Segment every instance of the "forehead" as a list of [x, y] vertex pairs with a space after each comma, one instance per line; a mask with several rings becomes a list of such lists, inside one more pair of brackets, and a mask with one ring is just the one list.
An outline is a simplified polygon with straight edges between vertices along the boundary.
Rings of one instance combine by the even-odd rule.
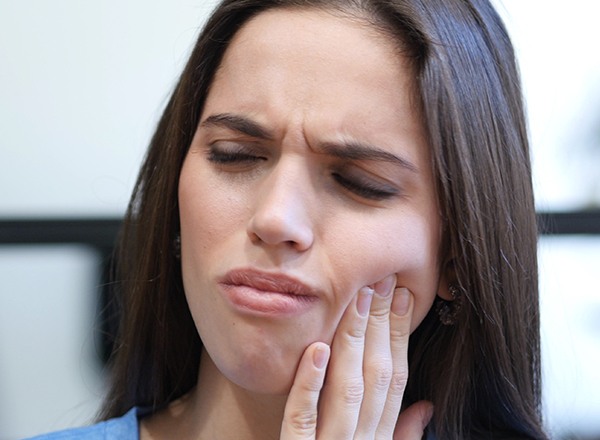
[[[366, 66], [385, 59], [387, 63], [393, 63], [404, 68], [406, 59], [400, 55], [398, 42], [357, 12], [347, 13], [337, 10], [314, 8], [275, 8], [260, 13], [245, 23], [234, 36], [226, 52], [223, 62], [248, 60], [250, 52], [257, 63], [262, 61], [268, 56], [275, 58], [287, 57], [289, 62], [296, 59], [298, 69], [309, 67], [299, 55], [310, 52], [314, 64], [318, 63], [323, 67], [328, 65], [339, 64], [345, 58], [347, 63], [354, 66], [358, 63]], [[350, 74], [353, 69], [347, 69]]]
[[[238, 43], [248, 35], [252, 35], [256, 39], [274, 44], [286, 42], [286, 36], [298, 43], [303, 43], [308, 47], [321, 50], [323, 41], [332, 42], [349, 43], [345, 46], [353, 46], [357, 49], [368, 50], [370, 45], [376, 42], [378, 46], [387, 46], [389, 50], [388, 55], [393, 56], [396, 41], [391, 38], [390, 33], [384, 32], [382, 27], [373, 25], [374, 20], [370, 19], [362, 12], [351, 10], [344, 11], [340, 9], [309, 7], [279, 7], [262, 11], [247, 21], [233, 37]], [[301, 31], [304, 37], [299, 41], [293, 37]], [[339, 37], [345, 37], [341, 41]], [[277, 40], [272, 39], [279, 36]]]
[[226, 51], [209, 92], [203, 115], [233, 112], [248, 116], [275, 132], [288, 132], [293, 128], [297, 128], [299, 138], [323, 140], [328, 136], [346, 137], [386, 146], [407, 140], [411, 141], [422, 137], [422, 126], [412, 99], [414, 92], [414, 73], [406, 59], [399, 53], [396, 43], [366, 20], [336, 12], [317, 9], [294, 9], [284, 8], [262, 12], [245, 24], [234, 37]]

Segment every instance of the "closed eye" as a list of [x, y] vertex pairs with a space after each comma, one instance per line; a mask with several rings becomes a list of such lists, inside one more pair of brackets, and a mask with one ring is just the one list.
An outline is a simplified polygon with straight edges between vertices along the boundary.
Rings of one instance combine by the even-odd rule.
[[265, 157], [246, 150], [244, 147], [233, 144], [232, 146], [224, 147], [219, 147], [215, 144], [208, 149], [207, 158], [210, 162], [221, 165], [248, 164], [267, 160], [267, 158]]
[[363, 198], [376, 201], [379, 201], [391, 198], [398, 195], [399, 191], [392, 186], [362, 178], [350, 178], [338, 172], [333, 172], [332, 176], [337, 183], [351, 192]]

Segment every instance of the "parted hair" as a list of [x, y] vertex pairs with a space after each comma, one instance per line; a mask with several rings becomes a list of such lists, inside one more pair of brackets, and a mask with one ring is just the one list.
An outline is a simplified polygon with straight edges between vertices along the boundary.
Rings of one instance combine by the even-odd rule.
[[233, 35], [252, 17], [271, 8], [318, 8], [362, 20], [389, 36], [413, 66], [416, 101], [428, 136], [434, 176], [444, 230], [441, 261], [449, 261], [464, 301], [455, 325], [441, 325], [434, 307], [410, 338], [409, 360], [410, 372], [404, 399], [405, 406], [423, 398], [432, 401], [435, 407], [432, 429], [438, 439], [480, 438], [490, 439], [513, 438], [546, 439], [541, 422], [540, 360], [536, 222], [532, 190], [529, 151], [519, 76], [513, 48], [502, 21], [487, 0], [226, 0], [219, 4], [202, 30], [154, 133], [131, 198], [120, 237], [113, 276], [114, 302], [120, 322], [110, 362], [110, 387], [99, 418], [106, 419], [124, 414], [132, 405], [157, 409], [188, 392], [196, 384], [202, 345], [183, 292], [180, 262], [172, 250], [179, 228], [177, 188], [180, 170], [198, 123], [211, 82]]

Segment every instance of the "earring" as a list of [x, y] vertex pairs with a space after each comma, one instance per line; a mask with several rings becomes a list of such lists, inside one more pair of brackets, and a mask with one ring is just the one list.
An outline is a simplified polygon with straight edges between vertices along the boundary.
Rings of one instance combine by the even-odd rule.
[[175, 258], [179, 260], [181, 257], [181, 238], [179, 233], [177, 233], [177, 234], [173, 240], [172, 245], [172, 251]]
[[449, 326], [456, 324], [459, 313], [462, 309], [464, 297], [458, 287], [452, 284], [450, 284], [448, 288], [450, 294], [453, 300], [447, 301], [442, 299], [437, 302], [436, 309], [440, 322], [444, 325]]

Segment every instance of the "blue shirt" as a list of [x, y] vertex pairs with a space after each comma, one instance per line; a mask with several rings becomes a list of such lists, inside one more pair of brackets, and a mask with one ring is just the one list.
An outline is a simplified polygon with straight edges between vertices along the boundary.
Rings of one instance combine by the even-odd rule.
[[[73, 440], [77, 439], [90, 440], [139, 440], [138, 417], [141, 415], [138, 408], [134, 407], [121, 417], [108, 420], [91, 426], [80, 428], [74, 428], [34, 437], [25, 440]], [[435, 437], [429, 429], [426, 440], [435, 440]]]
[[133, 408], [121, 417], [108, 420], [91, 426], [80, 428], [74, 428], [34, 437], [28, 440], [70, 440], [74, 439], [97, 440], [139, 440], [138, 417], [138, 408]]

